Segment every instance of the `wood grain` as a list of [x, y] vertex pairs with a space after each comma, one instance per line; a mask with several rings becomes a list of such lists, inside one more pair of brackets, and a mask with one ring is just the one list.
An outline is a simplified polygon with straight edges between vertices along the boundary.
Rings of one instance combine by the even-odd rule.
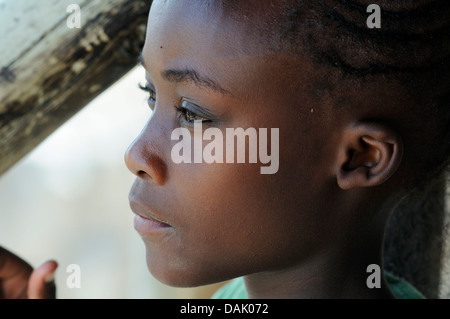
[[[0, 5], [0, 21], [7, 26], [0, 31], [0, 176], [33, 149], [61, 125], [108, 87], [119, 79], [135, 65], [145, 39], [146, 24], [151, 1], [139, 0], [128, 1], [124, 0], [64, 1], [9, 1]], [[66, 23], [69, 13], [65, 10], [70, 3], [78, 4], [81, 9], [81, 29], [69, 29]]]

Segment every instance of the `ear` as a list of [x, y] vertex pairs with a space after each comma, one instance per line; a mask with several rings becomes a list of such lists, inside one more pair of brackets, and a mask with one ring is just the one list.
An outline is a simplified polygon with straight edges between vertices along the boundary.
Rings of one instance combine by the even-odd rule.
[[339, 149], [338, 163], [336, 175], [339, 187], [345, 190], [358, 187], [366, 187], [375, 186], [381, 184], [390, 178], [395, 172], [399, 166], [403, 155], [403, 144], [400, 135], [382, 124], [378, 124], [371, 122], [359, 122], [346, 128], [343, 135]]

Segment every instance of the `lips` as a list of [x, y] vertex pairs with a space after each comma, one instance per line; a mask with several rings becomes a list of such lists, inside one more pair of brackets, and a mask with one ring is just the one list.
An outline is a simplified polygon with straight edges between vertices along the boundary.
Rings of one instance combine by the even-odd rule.
[[153, 212], [150, 209], [140, 202], [135, 200], [130, 200], [130, 205], [131, 209], [136, 215], [134, 219], [134, 226], [137, 231], [141, 233], [152, 233], [165, 230], [172, 228], [172, 226], [164, 221]]

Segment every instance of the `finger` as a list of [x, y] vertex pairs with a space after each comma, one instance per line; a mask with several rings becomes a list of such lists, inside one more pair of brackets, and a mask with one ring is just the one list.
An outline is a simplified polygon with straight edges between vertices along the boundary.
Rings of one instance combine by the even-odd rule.
[[18, 276], [23, 276], [21, 277], [29, 278], [28, 277], [32, 271], [32, 267], [26, 262], [20, 258], [4, 248], [0, 247], [0, 280], [7, 279]]
[[33, 269], [30, 265], [20, 258], [7, 250], [1, 247], [0, 248], [0, 292], [1, 298], [13, 299], [18, 298], [26, 298], [26, 291], [29, 277]]
[[28, 284], [28, 289], [27, 293], [29, 299], [51, 299], [56, 297], [56, 289], [54, 283], [54, 274], [56, 269], [58, 265], [56, 261], [51, 260], [44, 263], [40, 266], [35, 269], [31, 274]]

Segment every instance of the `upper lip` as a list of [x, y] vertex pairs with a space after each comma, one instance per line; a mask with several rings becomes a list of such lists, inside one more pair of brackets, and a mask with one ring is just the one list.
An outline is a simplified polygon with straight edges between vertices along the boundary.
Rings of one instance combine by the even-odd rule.
[[130, 198], [130, 207], [133, 212], [138, 215], [146, 219], [153, 220], [157, 222], [171, 226], [170, 224], [162, 219], [156, 214], [142, 203], [136, 200], [131, 200]]

